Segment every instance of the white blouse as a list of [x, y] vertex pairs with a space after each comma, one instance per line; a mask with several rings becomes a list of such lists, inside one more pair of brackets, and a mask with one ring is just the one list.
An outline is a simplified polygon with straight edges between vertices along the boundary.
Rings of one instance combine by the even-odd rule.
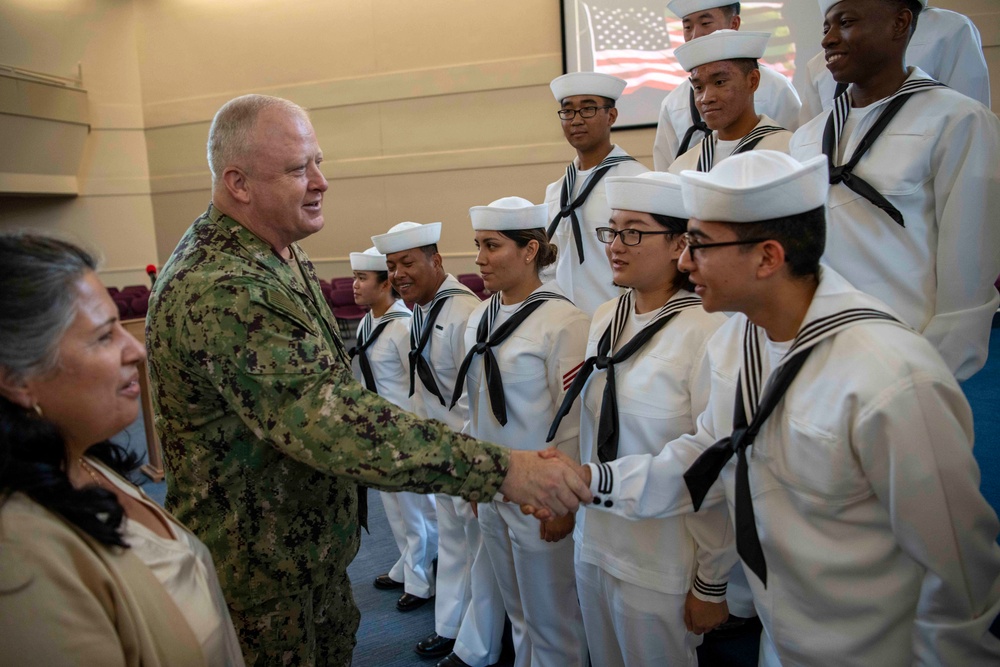
[[86, 463], [99, 471], [120, 490], [147, 506], [163, 520], [174, 539], [163, 538], [141, 523], [125, 518], [122, 525], [122, 537], [137, 557], [147, 565], [177, 605], [200, 643], [208, 664], [214, 667], [243, 667], [245, 663], [221, 589], [210, 553], [202, 542], [178, 523], [137, 488], [123, 480], [98, 461], [88, 457]]

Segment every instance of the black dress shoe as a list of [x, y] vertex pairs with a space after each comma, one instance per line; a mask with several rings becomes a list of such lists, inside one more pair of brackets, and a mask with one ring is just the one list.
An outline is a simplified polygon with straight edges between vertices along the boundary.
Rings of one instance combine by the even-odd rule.
[[761, 625], [758, 617], [746, 618], [730, 615], [726, 621], [705, 635], [705, 640], [723, 640], [738, 637], [756, 632], [760, 632]]
[[397, 609], [402, 612], [407, 612], [412, 611], [421, 607], [433, 598], [424, 598], [412, 595], [408, 593], [404, 593], [398, 600], [396, 604]]
[[460, 658], [453, 652], [435, 664], [435, 667], [472, 667]]
[[373, 582], [374, 588], [385, 590], [389, 590], [403, 588], [404, 584], [403, 582], [398, 582], [394, 580], [387, 574], [383, 574], [376, 577]]
[[433, 632], [432, 634], [416, 644], [415, 652], [422, 657], [442, 657], [450, 653], [455, 643], [455, 639], [443, 637]]

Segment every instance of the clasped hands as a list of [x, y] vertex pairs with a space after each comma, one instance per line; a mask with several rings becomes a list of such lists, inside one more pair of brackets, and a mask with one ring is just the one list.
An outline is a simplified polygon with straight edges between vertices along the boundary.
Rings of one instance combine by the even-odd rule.
[[[591, 503], [593, 498], [589, 489], [590, 481], [590, 470], [554, 448], [538, 451], [512, 450], [507, 474], [500, 488], [501, 493], [509, 500], [520, 505], [522, 513], [533, 515], [544, 523], [578, 510], [581, 503]], [[543, 529], [542, 536], [545, 540], [547, 531], [552, 538], [560, 539], [556, 535], [563, 530], [552, 526], [550, 531]], [[572, 530], [572, 522], [563, 522], [568, 524]]]

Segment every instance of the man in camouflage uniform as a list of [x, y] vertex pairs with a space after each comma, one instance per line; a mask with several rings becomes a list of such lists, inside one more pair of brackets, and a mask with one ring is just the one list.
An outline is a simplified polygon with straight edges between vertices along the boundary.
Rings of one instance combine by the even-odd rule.
[[591, 496], [568, 466], [549, 466], [533, 452], [514, 452], [453, 433], [439, 422], [419, 420], [363, 388], [353, 377], [335, 321], [320, 291], [314, 268], [296, 242], [323, 228], [322, 199], [328, 184], [318, 168], [323, 157], [307, 115], [296, 104], [252, 94], [230, 101], [217, 113], [209, 133], [209, 160], [213, 175], [213, 203], [185, 234], [155, 283], [147, 321], [147, 341], [158, 430], [166, 452], [169, 485], [168, 506], [212, 551], [248, 664], [349, 665], [359, 618], [345, 570], [358, 550], [357, 482], [384, 490], [455, 494], [471, 500], [488, 499], [498, 490], [518, 501], [549, 505], [561, 513]]

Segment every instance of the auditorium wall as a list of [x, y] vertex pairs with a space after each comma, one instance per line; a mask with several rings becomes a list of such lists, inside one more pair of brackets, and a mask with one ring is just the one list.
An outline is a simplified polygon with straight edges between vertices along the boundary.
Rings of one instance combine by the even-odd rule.
[[[546, 184], [560, 176], [572, 153], [562, 136], [547, 82], [562, 72], [558, 1], [512, 0], [497, 4], [475, 0], [302, 0], [296, 3], [251, 0], [0, 0], [0, 64], [56, 73], [75, 72], [79, 60], [91, 104], [92, 129], [81, 170], [82, 195], [72, 199], [0, 197], [0, 230], [22, 225], [71, 233], [102, 249], [106, 260], [105, 278], [114, 285], [132, 281], [145, 262], [164, 262], [188, 224], [208, 206], [211, 181], [205, 159], [205, 141], [212, 114], [228, 98], [251, 91], [280, 95], [309, 108], [326, 158], [324, 170], [331, 183], [325, 202], [326, 229], [303, 243], [323, 277], [348, 274], [347, 253], [369, 247], [369, 237], [402, 220], [444, 222], [441, 250], [452, 273], [475, 270], [467, 208], [510, 194], [541, 201]], [[932, 4], [970, 14], [981, 30], [992, 75], [995, 110], [1000, 96], [1000, 13], [994, 0], [940, 0]], [[616, 132], [613, 140], [651, 167], [652, 128]]]
[[[102, 255], [102, 278], [113, 285], [136, 284], [148, 281], [143, 267], [158, 260], [139, 76], [135, 8], [131, 0], [0, 0], [0, 66], [40, 73], [79, 82], [86, 91], [90, 125], [77, 175], [79, 196], [0, 196], [0, 230], [29, 229], [58, 235], [82, 243]], [[14, 150], [9, 146], [0, 146], [0, 151]], [[0, 124], [9, 117], [0, 113]]]

